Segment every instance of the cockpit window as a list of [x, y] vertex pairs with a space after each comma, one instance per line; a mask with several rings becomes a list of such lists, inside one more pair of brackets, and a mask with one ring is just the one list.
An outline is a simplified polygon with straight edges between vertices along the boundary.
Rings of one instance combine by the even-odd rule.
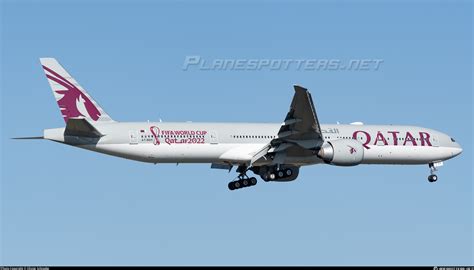
[[452, 142], [456, 142], [455, 141], [452, 137], [451, 140]]

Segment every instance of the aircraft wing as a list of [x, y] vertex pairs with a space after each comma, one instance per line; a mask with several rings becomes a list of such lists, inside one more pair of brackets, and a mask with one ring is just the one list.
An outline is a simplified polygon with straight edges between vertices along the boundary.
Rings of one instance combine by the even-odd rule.
[[[283, 164], [286, 157], [297, 156], [310, 156], [315, 154], [320, 148], [323, 142], [323, 137], [311, 95], [308, 90], [300, 86], [294, 85], [295, 93], [288, 112], [276, 138], [272, 140], [269, 144], [255, 148], [255, 146], [243, 146], [232, 149], [221, 155], [220, 159], [227, 164], [247, 164], [251, 165], [259, 160], [268, 159], [268, 154], [273, 154], [273, 164]], [[215, 168], [220, 167], [215, 164]]]
[[283, 124], [279, 131], [277, 140], [284, 142], [287, 141], [322, 141], [322, 135], [320, 126], [310, 92], [306, 89], [300, 86], [294, 85], [295, 93], [288, 113], [287, 114]]
[[319, 150], [323, 142], [323, 138], [319, 122], [317, 117], [316, 112], [310, 92], [305, 88], [295, 85], [295, 93], [288, 112], [276, 138], [271, 141], [268, 147], [263, 148], [264, 153], [260, 151], [251, 159], [253, 163], [268, 153], [275, 153], [273, 161], [276, 163], [282, 163], [287, 156], [305, 156], [314, 155], [315, 151]]

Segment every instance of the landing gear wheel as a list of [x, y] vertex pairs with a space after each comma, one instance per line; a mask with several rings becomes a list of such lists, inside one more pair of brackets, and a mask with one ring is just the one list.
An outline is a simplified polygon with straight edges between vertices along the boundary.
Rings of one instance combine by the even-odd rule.
[[229, 190], [234, 190], [238, 189], [255, 185], [257, 183], [257, 179], [254, 177], [248, 177], [247, 174], [248, 171], [251, 170], [255, 172], [255, 169], [253, 169], [247, 166], [243, 165], [242, 165], [237, 168], [236, 172], [239, 173], [235, 180], [231, 182], [228, 185]]
[[257, 184], [257, 179], [254, 177], [252, 177], [248, 180], [250, 180], [250, 183], [252, 186]]
[[234, 188], [234, 189], [238, 189], [241, 188], [241, 184], [240, 181], [235, 181], [233, 182]]
[[436, 182], [438, 179], [437, 175], [433, 174], [429, 176], [428, 179], [429, 182]]
[[268, 177], [270, 181], [271, 180], [273, 180], [277, 177], [276, 176], [274, 173], [270, 173]]
[[291, 169], [289, 169], [285, 170], [286, 177], [287, 176], [291, 176], [293, 173]]
[[266, 174], [262, 176], [262, 178], [265, 182], [269, 182], [270, 181], [269, 176], [270, 175]]
[[278, 175], [279, 178], [283, 178], [284, 176], [284, 172], [282, 171], [278, 171], [277, 175]]

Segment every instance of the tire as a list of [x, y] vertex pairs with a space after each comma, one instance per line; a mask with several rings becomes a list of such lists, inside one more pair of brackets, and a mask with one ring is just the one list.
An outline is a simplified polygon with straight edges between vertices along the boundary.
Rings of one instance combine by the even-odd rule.
[[286, 177], [287, 176], [291, 176], [293, 173], [291, 169], [289, 169], [285, 170]]
[[229, 190], [234, 190], [235, 189], [234, 182], [230, 182], [228, 185]]
[[246, 187], [250, 185], [250, 183], [248, 179], [243, 179], [241, 180], [240, 180], [243, 187]]
[[250, 183], [252, 186], [257, 184], [257, 179], [255, 177], [251, 177], [253, 178], [250, 178]]
[[277, 176], [273, 173], [270, 173], [268, 177], [270, 180], [274, 180], [276, 177]]
[[278, 173], [277, 173], [279, 178], [283, 178], [285, 175], [283, 171], [278, 171]]
[[234, 183], [233, 181], [234, 189], [238, 189], [241, 188], [241, 183], [239, 181], [235, 181]]

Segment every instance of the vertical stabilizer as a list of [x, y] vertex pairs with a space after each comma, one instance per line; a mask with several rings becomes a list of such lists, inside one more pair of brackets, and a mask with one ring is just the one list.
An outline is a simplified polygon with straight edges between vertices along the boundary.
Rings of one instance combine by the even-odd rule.
[[58, 62], [53, 58], [41, 58], [40, 60], [45, 73], [61, 112], [66, 124], [70, 118], [83, 118], [87, 120], [91, 123], [114, 122], [111, 118], [99, 105]]

